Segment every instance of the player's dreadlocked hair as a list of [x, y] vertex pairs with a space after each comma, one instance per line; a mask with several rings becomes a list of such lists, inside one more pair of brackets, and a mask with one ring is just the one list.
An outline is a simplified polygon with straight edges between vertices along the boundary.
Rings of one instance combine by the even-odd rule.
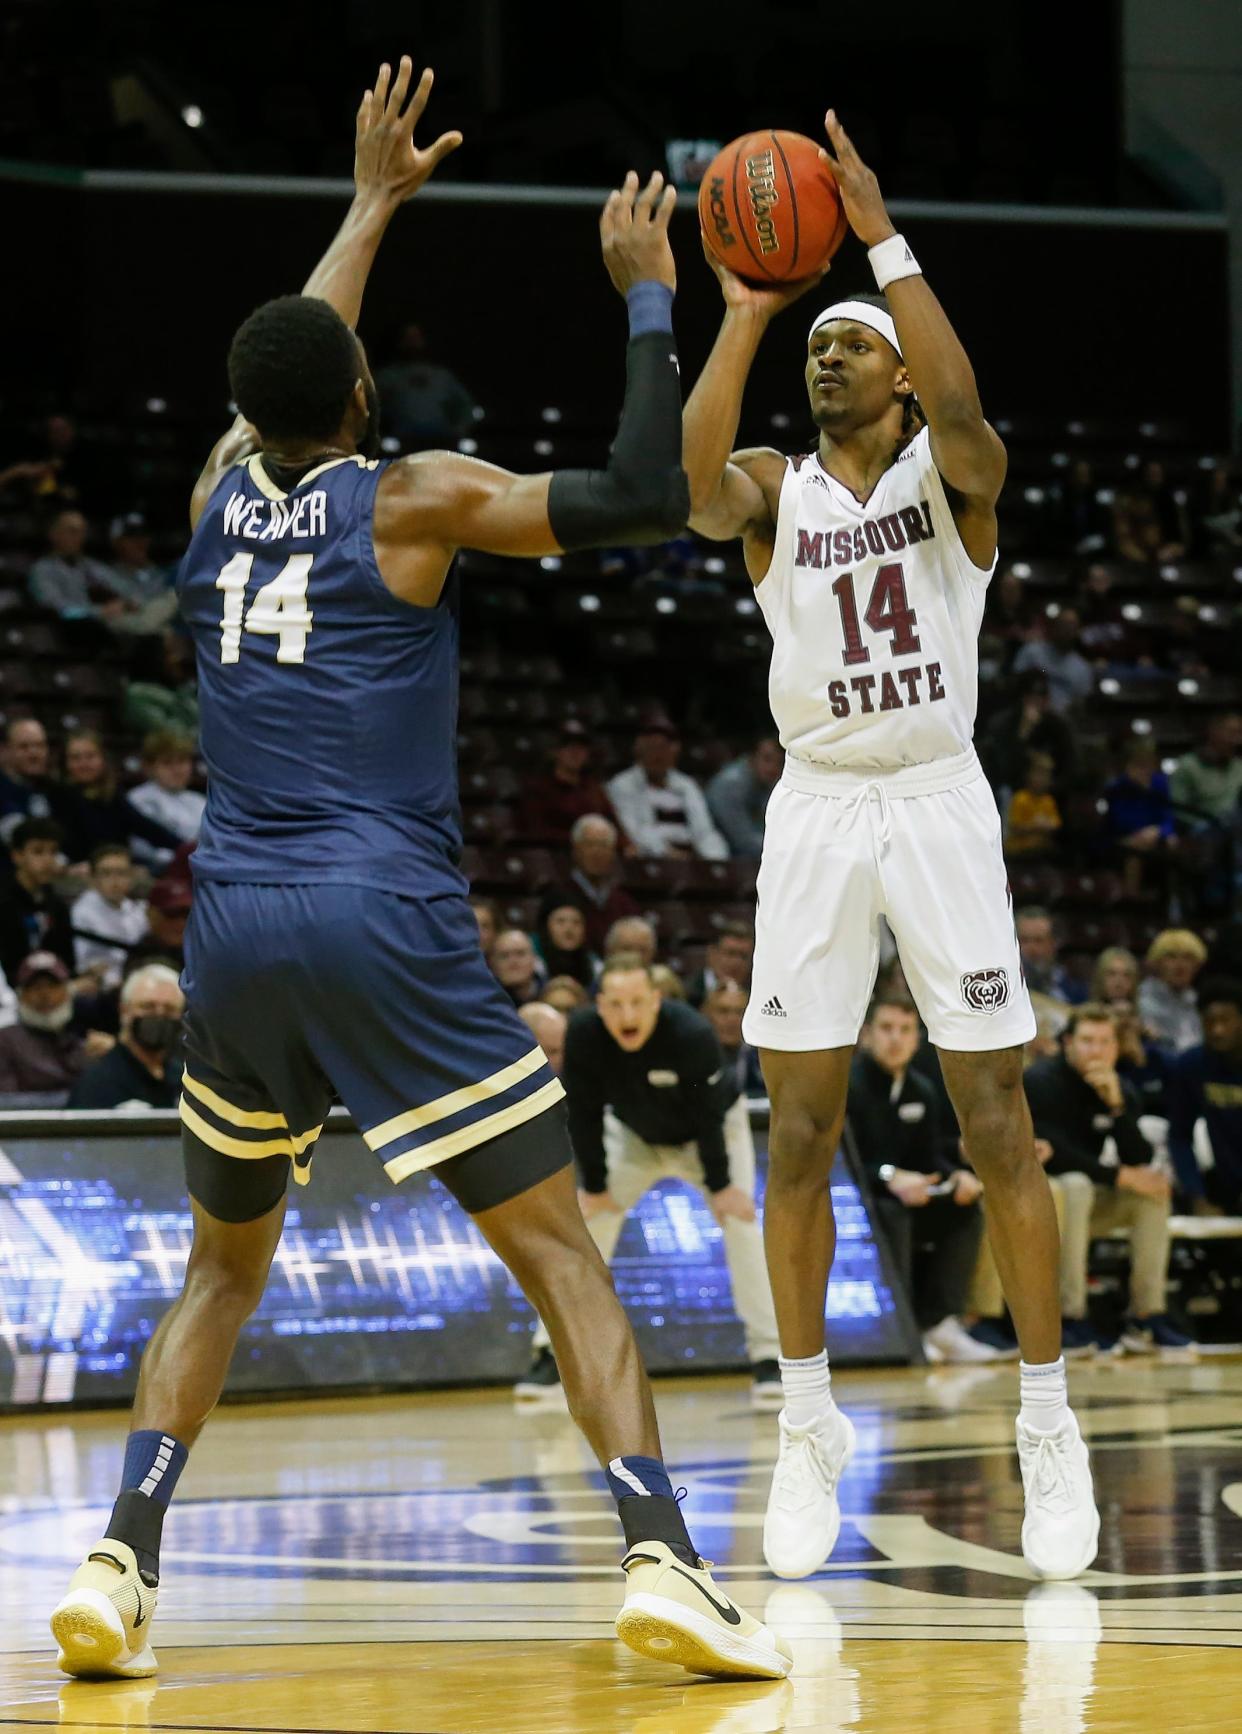
[[349, 327], [326, 301], [295, 294], [268, 301], [249, 316], [234, 336], [227, 361], [231, 393], [244, 417], [256, 427], [264, 439], [328, 440], [338, 433], [361, 369], [357, 342]]
[[[926, 423], [926, 418], [915, 395], [911, 393], [904, 401], [901, 433], [894, 451], [892, 462], [896, 459]], [[891, 316], [891, 309], [885, 295], [881, 292], [850, 293], [848, 299], [883, 310]]]

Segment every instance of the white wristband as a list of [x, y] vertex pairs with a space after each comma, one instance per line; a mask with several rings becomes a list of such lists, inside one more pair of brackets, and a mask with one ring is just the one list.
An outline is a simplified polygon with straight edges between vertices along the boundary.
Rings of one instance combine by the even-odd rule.
[[892, 282], [903, 278], [922, 274], [920, 268], [903, 236], [896, 233], [869, 249], [868, 254], [878, 288], [881, 292]]

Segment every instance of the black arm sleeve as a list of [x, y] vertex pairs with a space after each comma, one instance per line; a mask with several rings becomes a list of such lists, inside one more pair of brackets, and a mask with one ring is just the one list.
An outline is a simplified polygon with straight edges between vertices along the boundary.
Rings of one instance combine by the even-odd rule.
[[567, 551], [605, 546], [657, 544], [678, 535], [688, 522], [690, 507], [688, 482], [681, 460], [681, 388], [674, 337], [669, 332], [649, 332], [630, 340], [627, 349], [627, 386], [618, 429], [606, 470], [561, 470], [553, 474], [548, 497], [549, 523], [559, 545]]
[[568, 1101], [569, 1133], [584, 1192], [599, 1194], [607, 1190], [606, 1154], [603, 1139], [604, 1094], [600, 1086], [598, 1058], [589, 1032], [579, 1027], [571, 1020], [566, 1040], [562, 1077]]

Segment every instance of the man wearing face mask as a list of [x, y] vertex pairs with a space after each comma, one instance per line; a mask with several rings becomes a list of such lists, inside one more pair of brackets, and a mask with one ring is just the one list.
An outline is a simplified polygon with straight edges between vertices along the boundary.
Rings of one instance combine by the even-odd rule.
[[0, 1031], [0, 1105], [15, 1106], [8, 1098], [42, 1096], [62, 1098], [93, 1057], [91, 1049], [73, 1024], [73, 1006], [69, 972], [63, 961], [51, 952], [33, 952], [22, 963], [16, 975], [18, 1022]]
[[164, 965], [151, 965], [134, 972], [122, 986], [120, 1004], [121, 1035], [114, 1049], [84, 1070], [71, 1089], [67, 1106], [76, 1109], [108, 1109], [131, 1105], [158, 1108], [176, 1107], [180, 1092], [180, 1046], [184, 1000], [175, 971]]

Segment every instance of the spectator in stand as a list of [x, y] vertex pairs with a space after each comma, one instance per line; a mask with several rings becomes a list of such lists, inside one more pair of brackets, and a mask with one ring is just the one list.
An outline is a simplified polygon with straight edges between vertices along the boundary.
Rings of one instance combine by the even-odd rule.
[[199, 708], [193, 654], [189, 641], [175, 631], [166, 634], [162, 645], [163, 677], [160, 681], [146, 680], [130, 682], [126, 688], [124, 704], [124, 719], [127, 728], [143, 736], [160, 729], [168, 729], [194, 740], [198, 736]]
[[49, 552], [35, 562], [30, 571], [28, 583], [32, 601], [64, 621], [96, 620], [112, 623], [126, 610], [109, 566], [84, 553], [89, 525], [80, 511], [70, 508], [59, 511], [48, 526]]
[[74, 1007], [69, 973], [61, 959], [49, 952], [34, 952], [23, 961], [17, 973], [17, 1023], [0, 1030], [0, 1106], [15, 1107], [12, 1097], [42, 1097], [41, 1106], [61, 1106], [73, 1081], [92, 1057], [85, 1039], [74, 1026]]
[[131, 838], [141, 840], [157, 853], [161, 865], [167, 862], [183, 840], [175, 833], [138, 810], [121, 790], [97, 732], [79, 729], [66, 736], [64, 751], [64, 783], [53, 796], [53, 812], [65, 835], [64, 849], [71, 864], [88, 862], [95, 849], [105, 843], [117, 843], [129, 847]]
[[685, 986], [681, 978], [673, 968], [664, 963], [653, 963], [651, 967], [651, 976], [662, 998], [685, 1002], [687, 997]]
[[184, 949], [185, 931], [192, 903], [192, 884], [186, 877], [169, 873], [152, 885], [148, 894], [146, 912], [148, 932], [131, 948], [128, 967], [131, 971], [152, 963], [161, 963], [180, 971], [185, 965]]
[[732, 983], [749, 993], [755, 944], [754, 930], [750, 923], [729, 920], [721, 925], [707, 951], [704, 967], [693, 976], [687, 984], [686, 996], [692, 1007], [699, 1008], [711, 992], [721, 985]]
[[1036, 1136], [1052, 1145], [1046, 1168], [1061, 1193], [1061, 1284], [1065, 1354], [1092, 1353], [1098, 1341], [1087, 1319], [1087, 1278], [1090, 1241], [1123, 1226], [1128, 1229], [1131, 1261], [1130, 1308], [1120, 1340], [1130, 1352], [1187, 1352], [1194, 1346], [1166, 1315], [1166, 1286], [1169, 1246], [1170, 1183], [1165, 1175], [1151, 1166], [1152, 1150], [1138, 1125], [1139, 1102], [1117, 1076], [1118, 1038], [1112, 1015], [1106, 1006], [1088, 1002], [1072, 1012], [1059, 1057], [1038, 1062], [1024, 1076]]
[[[1205, 982], [1202, 993], [1204, 1043], [1185, 1052], [1174, 1062], [1169, 1079], [1169, 1148], [1179, 1187], [1196, 1215], [1242, 1215], [1242, 983], [1221, 978]], [[1212, 1155], [1212, 1166], [1205, 1171], [1200, 1168], [1194, 1146], [1195, 1127], [1203, 1121]]]
[[139, 512], [129, 512], [114, 519], [110, 528], [112, 583], [125, 604], [125, 611], [109, 621], [112, 631], [127, 637], [155, 636], [164, 632], [177, 614], [177, 597], [167, 570], [154, 564], [151, 558], [151, 534], [145, 516]]
[[185, 1001], [174, 970], [156, 963], [137, 970], [127, 978], [120, 992], [120, 1037], [110, 1051], [83, 1070], [71, 1088], [67, 1106], [74, 1109], [106, 1109], [139, 1107], [172, 1108], [179, 1099], [182, 1064], [179, 1053]]
[[640, 906], [622, 885], [618, 865], [618, 831], [615, 825], [601, 815], [587, 815], [576, 821], [571, 832], [571, 860], [568, 881], [548, 888], [541, 902], [541, 913], [566, 902], [575, 902], [582, 911], [586, 921], [587, 943], [592, 951], [606, 955], [605, 939], [609, 929], [616, 921], [637, 915]]
[[1037, 906], [1029, 906], [1016, 912], [1016, 926], [1025, 981], [1030, 991], [1067, 1005], [1078, 1003], [1085, 999], [1085, 991], [1082, 984], [1075, 980], [1058, 961], [1058, 939], [1054, 919], [1047, 910]]
[[512, 928], [499, 932], [489, 960], [494, 975], [517, 1008], [540, 998], [545, 977], [534, 948], [528, 935], [520, 929]]
[[1173, 1063], [1169, 1055], [1147, 1038], [1135, 1002], [1109, 1004], [1117, 1031], [1119, 1054], [1117, 1073], [1137, 1099], [1140, 1113], [1167, 1120], [1169, 1116], [1169, 1089]]
[[1194, 982], [1207, 957], [1207, 948], [1197, 935], [1187, 929], [1166, 929], [1152, 941], [1145, 960], [1149, 973], [1139, 989], [1138, 1005], [1144, 1026], [1159, 1045], [1174, 1055], [1196, 1046], [1203, 1040], [1203, 1034]]
[[148, 932], [148, 917], [142, 905], [131, 896], [134, 876], [132, 858], [123, 845], [103, 844], [91, 856], [91, 886], [72, 904], [71, 915], [75, 941], [77, 973], [81, 976], [94, 975], [102, 990], [118, 989], [127, 970], [130, 951]]
[[634, 745], [635, 764], [612, 778], [606, 787], [620, 822], [639, 854], [667, 858], [726, 860], [729, 846], [714, 826], [703, 791], [694, 779], [676, 769], [681, 744], [677, 729], [667, 717], [655, 716], [641, 724]]
[[32, 460], [46, 472], [37, 485], [37, 503], [44, 511], [61, 504], [75, 504], [89, 508], [107, 492], [109, 477], [104, 473], [108, 467], [81, 437], [75, 421], [67, 414], [55, 412], [42, 418], [26, 447]]
[[1009, 667], [1018, 647], [1025, 641], [1032, 622], [1032, 605], [1022, 577], [1010, 567], [1005, 567], [988, 587], [981, 637], [994, 645], [992, 653], [1002, 671]]
[[1073, 736], [1067, 724], [1051, 710], [1050, 686], [1044, 674], [1034, 669], [1013, 680], [1018, 702], [997, 713], [980, 737], [979, 752], [991, 785], [999, 793], [1016, 789], [1023, 774], [1028, 753], [1034, 749], [1049, 754], [1055, 763], [1054, 787], [1063, 791], [1073, 773], [1075, 754]]
[[1242, 478], [1235, 466], [1223, 461], [1215, 465], [1204, 484], [1197, 514], [1200, 528], [1197, 551], [1209, 557], [1216, 555], [1232, 555], [1242, 544]]
[[52, 811], [52, 801], [57, 785], [49, 774], [50, 754], [47, 736], [42, 724], [33, 718], [18, 718], [9, 722], [5, 730], [0, 781], [0, 835], [7, 839], [18, 823], [27, 818], [50, 818]]
[[543, 1001], [534, 1001], [519, 1008], [518, 1015], [531, 1031], [543, 1052], [553, 1073], [559, 1077], [563, 1069], [567, 1019], [562, 1012]]
[[[190, 787], [194, 766], [194, 749], [191, 739], [170, 730], [156, 730], [147, 735], [143, 745], [143, 763], [148, 779], [130, 791], [129, 802], [142, 815], [185, 843], [197, 841], [205, 808], [205, 795]], [[135, 838], [133, 851], [136, 859], [146, 865], [158, 867], [163, 865], [164, 853], [140, 838]]]
[[1169, 779], [1160, 767], [1159, 755], [1153, 742], [1142, 736], [1131, 736], [1127, 742], [1121, 774], [1106, 785], [1104, 795], [1107, 806], [1105, 827], [1113, 842], [1124, 852], [1125, 879], [1128, 891], [1135, 892], [1141, 887], [1144, 859], [1166, 860], [1177, 851], [1178, 844]]
[[1013, 664], [1014, 673], [1021, 674], [1034, 669], [1047, 678], [1051, 707], [1057, 714], [1064, 715], [1086, 700], [1094, 690], [1095, 678], [1091, 665], [1081, 653], [1079, 642], [1081, 623], [1079, 614], [1073, 608], [1062, 608], [1046, 621], [1043, 636], [1027, 643], [1019, 652]]
[[1026, 773], [1020, 786], [1014, 790], [1007, 809], [1003, 850], [1007, 857], [1021, 856], [1026, 859], [1051, 853], [1056, 847], [1062, 827], [1062, 817], [1052, 790], [1055, 770], [1051, 754], [1033, 750], [1027, 753]]
[[479, 941], [484, 957], [490, 961], [497, 936], [500, 930], [500, 910], [493, 899], [475, 894], [469, 898], [470, 906], [475, 916], [479, 932]]
[[1140, 982], [1140, 966], [1136, 955], [1122, 947], [1110, 947], [1099, 953], [1090, 985], [1089, 997], [1092, 1002], [1101, 1002], [1114, 1009], [1120, 1006], [1133, 1006], [1137, 999]]
[[1210, 819], [1233, 830], [1239, 822], [1239, 802], [1242, 798], [1242, 715], [1230, 712], [1212, 716], [1207, 722], [1202, 743], [1179, 760], [1170, 779], [1171, 796], [1185, 819]]
[[603, 953], [605, 961], [619, 951], [637, 954], [648, 968], [652, 967], [656, 961], [657, 947], [655, 929], [645, 917], [635, 915], [623, 918], [613, 923], [606, 935]]
[[572, 718], [562, 724], [549, 771], [527, 781], [518, 810], [517, 828], [521, 835], [535, 842], [559, 848], [569, 847], [578, 821], [591, 814], [612, 821], [616, 816], [603, 786], [590, 771], [591, 749], [589, 734], [581, 722]]
[[72, 974], [75, 963], [74, 944], [69, 907], [52, 888], [61, 871], [62, 830], [53, 820], [32, 818], [22, 821], [11, 834], [9, 846], [13, 867], [13, 883], [0, 894], [0, 967], [8, 981], [14, 982], [23, 959], [33, 952], [53, 952]]
[[849, 1122], [880, 1218], [910, 1298], [929, 1360], [971, 1363], [997, 1360], [996, 1348], [971, 1336], [964, 1319], [967, 1296], [983, 1233], [982, 1185], [944, 1134], [934, 1086], [910, 1064], [920, 1044], [919, 1018], [913, 1000], [890, 990], [873, 1000], [863, 1032], [862, 1049], [852, 1062], [848, 1099]]
[[1089, 459], [1077, 458], [1063, 479], [1052, 487], [1054, 533], [1059, 550], [1068, 554], [1086, 555], [1103, 551], [1112, 542], [1113, 516], [1100, 498], [1093, 467]]
[[473, 431], [476, 405], [469, 391], [446, 366], [431, 360], [423, 327], [412, 321], [401, 328], [393, 361], [378, 370], [376, 376], [385, 432], [394, 435], [406, 451], [456, 447], [458, 440]]
[[709, 992], [702, 1003], [701, 1010], [714, 1032], [723, 1054], [727, 1073], [733, 1080], [739, 1093], [748, 1097], [764, 1097], [767, 1093], [756, 1049], [745, 1042], [742, 1032], [742, 1022], [749, 1000], [748, 991], [734, 983], [725, 981]]
[[1169, 484], [1163, 463], [1149, 459], [1143, 466], [1141, 475], [1118, 488], [1113, 501], [1114, 539], [1116, 550], [1123, 558], [1143, 562], [1166, 562], [1184, 558], [1190, 542], [1190, 530], [1183, 502]]
[[[662, 1000], [642, 959], [624, 951], [607, 960], [594, 1007], [578, 1012], [568, 1026], [564, 1073], [571, 1137], [580, 1172], [580, 1199], [590, 1234], [605, 1261], [612, 1257], [626, 1215], [659, 1180], [674, 1176], [703, 1194], [722, 1233], [735, 1306], [743, 1324], [752, 1372], [752, 1401], [757, 1408], [779, 1407], [781, 1399], [775, 1315], [754, 1198], [755, 1156], [747, 1106], [730, 1079], [721, 1076], [721, 1053], [707, 1021], [683, 1004]], [[526, 1398], [555, 1393], [560, 1377], [542, 1324], [534, 1339], [535, 1359], [515, 1394]]]
[[590, 994], [580, 983], [569, 977], [554, 977], [547, 982], [540, 1000], [568, 1018], [573, 1012], [590, 1003]]
[[578, 903], [566, 902], [548, 909], [541, 919], [535, 939], [535, 947], [543, 966], [545, 976], [568, 976], [590, 989], [594, 984], [599, 961], [589, 949], [586, 940], [586, 920]]
[[750, 751], [724, 766], [707, 784], [706, 797], [711, 816], [727, 842], [730, 854], [735, 858], [757, 858], [762, 854], [766, 810], [772, 791], [780, 780], [784, 765], [784, 753], [777, 738], [769, 734], [759, 738]]

